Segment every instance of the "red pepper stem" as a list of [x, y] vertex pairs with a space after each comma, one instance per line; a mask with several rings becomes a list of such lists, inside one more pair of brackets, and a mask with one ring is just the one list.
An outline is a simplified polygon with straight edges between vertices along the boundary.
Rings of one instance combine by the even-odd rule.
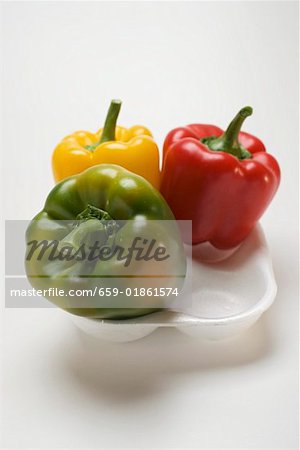
[[231, 154], [239, 159], [244, 159], [252, 157], [251, 153], [240, 144], [238, 139], [242, 124], [246, 118], [252, 114], [252, 108], [249, 106], [245, 106], [247, 107], [242, 108], [234, 118], [229, 125], [227, 129], [221, 136], [217, 137], [213, 136], [202, 138], [201, 141], [211, 150], [216, 151], [220, 151], [225, 152]]
[[223, 135], [223, 141], [225, 145], [225, 147], [232, 148], [236, 147], [239, 145], [238, 138], [243, 123], [247, 117], [252, 115], [253, 109], [249, 106], [245, 106], [247, 107], [242, 108], [234, 118], [229, 125]]
[[115, 132], [117, 120], [120, 111], [121, 105], [121, 100], [117, 100], [115, 99], [111, 101], [106, 118], [102, 133], [101, 138], [98, 144], [96, 145], [109, 141], [114, 141], [115, 139]]

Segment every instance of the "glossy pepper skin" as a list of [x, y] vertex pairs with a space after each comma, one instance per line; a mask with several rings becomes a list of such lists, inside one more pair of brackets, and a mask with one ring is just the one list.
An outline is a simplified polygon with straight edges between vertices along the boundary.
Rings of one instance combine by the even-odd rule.
[[52, 164], [55, 181], [58, 182], [68, 177], [79, 173], [94, 165], [106, 163], [119, 165], [145, 178], [155, 187], [159, 189], [160, 182], [159, 159], [159, 151], [150, 131], [146, 127], [138, 125], [133, 126], [128, 129], [120, 126], [116, 126], [117, 118], [120, 110], [121, 104], [120, 100], [112, 100], [106, 119], [104, 126], [95, 133], [84, 131], [78, 131], [64, 138], [57, 146], [54, 151], [52, 158]]
[[[77, 251], [83, 241], [88, 242], [91, 235], [97, 233], [97, 240], [101, 240], [103, 245], [112, 245], [111, 240], [116, 244], [127, 248], [136, 236], [154, 238], [171, 252], [172, 258], [165, 261], [147, 263], [135, 261], [127, 268], [116, 257], [106, 261], [86, 262], [77, 262], [57, 259], [49, 260], [50, 247], [39, 261], [39, 252], [29, 258], [26, 251], [25, 266], [28, 279], [35, 289], [46, 289], [51, 288], [64, 289], [68, 292], [72, 289], [93, 289], [100, 286], [120, 289], [124, 294], [126, 287], [173, 287], [181, 288], [184, 280], [186, 263], [183, 247], [176, 222], [170, 209], [159, 192], [143, 178], [117, 165], [102, 164], [88, 169], [80, 174], [67, 178], [53, 188], [46, 200], [43, 210], [35, 216], [29, 225], [26, 235], [26, 242], [59, 241], [60, 244], [68, 244]], [[133, 297], [130, 307], [126, 306], [127, 298], [123, 293], [113, 298], [114, 304], [111, 308], [103, 305], [103, 297], [93, 297], [93, 307], [84, 307], [84, 298], [80, 308], [75, 297], [62, 297], [49, 294], [46, 298], [58, 306], [74, 314], [92, 318], [113, 319], [121, 319], [144, 315], [158, 309], [157, 302], [155, 308], [145, 307], [145, 297]], [[167, 275], [159, 279], [146, 277], [154, 272]], [[139, 279], [140, 274], [148, 275]], [[122, 221], [121, 227], [117, 221]]]
[[252, 108], [246, 106], [236, 116], [225, 131], [213, 125], [194, 124], [175, 129], [168, 134], [165, 140], [161, 191], [177, 219], [192, 219], [192, 244], [209, 242], [215, 247], [221, 249], [228, 249], [236, 247], [246, 238], [262, 215], [277, 191], [280, 181], [280, 168], [274, 157], [267, 153], [264, 145], [261, 140], [252, 135], [240, 131], [241, 126], [246, 117], [252, 114]]

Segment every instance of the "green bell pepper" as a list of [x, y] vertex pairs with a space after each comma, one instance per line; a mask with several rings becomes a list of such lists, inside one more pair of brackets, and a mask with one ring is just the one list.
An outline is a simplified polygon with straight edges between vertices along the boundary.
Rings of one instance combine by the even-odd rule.
[[[143, 315], [165, 307], [165, 298], [155, 294], [159, 293], [161, 287], [181, 290], [186, 272], [186, 259], [178, 228], [170, 208], [157, 190], [143, 178], [116, 165], [101, 164], [64, 180], [54, 187], [47, 197], [43, 210], [35, 216], [29, 225], [26, 234], [27, 251], [25, 262], [27, 276], [33, 288], [45, 291], [44, 296], [54, 304], [74, 314], [92, 318], [113, 319], [123, 319]], [[129, 249], [133, 242], [155, 242], [156, 258], [132, 258], [138, 252], [132, 251], [131, 258], [120, 257], [121, 253], [113, 250]], [[108, 249], [111, 257], [106, 260], [97, 258], [88, 259], [82, 257], [82, 245], [90, 244], [89, 249], [97, 241], [101, 250]], [[69, 295], [70, 291], [87, 290], [94, 291], [98, 293], [90, 299], [84, 296], [80, 298]], [[141, 288], [150, 295], [127, 295], [131, 292], [139, 293]], [[58, 295], [58, 289], [63, 289], [66, 295], [62, 296]], [[39, 251], [43, 242], [47, 244], [40, 254]], [[101, 291], [110, 295], [100, 295], [99, 289], [101, 285]], [[113, 288], [117, 294], [112, 296]], [[69, 256], [73, 250], [73, 259]]]

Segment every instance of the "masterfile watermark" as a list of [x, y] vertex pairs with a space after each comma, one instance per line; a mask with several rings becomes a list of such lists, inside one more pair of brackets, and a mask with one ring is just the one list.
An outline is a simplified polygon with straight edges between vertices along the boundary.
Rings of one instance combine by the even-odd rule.
[[116, 221], [112, 222], [61, 220], [33, 221], [7, 221], [5, 246], [6, 256], [5, 264], [6, 272], [6, 307], [15, 308], [50, 308], [58, 306], [69, 311], [79, 308], [90, 308], [94, 309], [111, 308], [173, 308], [178, 309], [192, 301], [191, 292], [191, 272], [192, 258], [187, 258], [191, 247], [184, 248], [181, 237], [179, 224], [175, 221], [141, 219], [136, 220]]
[[124, 266], [128, 267], [133, 259], [136, 261], [148, 261], [152, 260], [159, 261], [163, 261], [171, 257], [167, 252], [167, 248], [157, 244], [156, 239], [147, 240], [140, 237], [135, 237], [129, 247], [125, 248], [119, 245], [111, 246], [103, 245], [101, 241], [96, 240], [91, 246], [83, 243], [77, 248], [67, 244], [63, 245], [57, 240], [41, 240], [43, 241], [33, 240], [27, 243], [28, 251], [25, 260], [30, 261], [34, 255], [38, 261], [42, 260], [48, 250], [51, 250], [47, 257], [48, 261], [75, 261], [80, 262], [87, 261], [91, 262], [96, 261], [108, 261], [114, 258], [118, 261], [124, 261]]

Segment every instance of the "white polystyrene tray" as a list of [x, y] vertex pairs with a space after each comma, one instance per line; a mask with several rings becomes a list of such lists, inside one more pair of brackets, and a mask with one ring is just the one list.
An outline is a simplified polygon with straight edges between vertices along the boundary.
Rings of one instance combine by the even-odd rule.
[[[192, 305], [183, 312], [164, 310], [137, 318], [125, 320], [98, 320], [69, 315], [77, 326], [85, 332], [95, 337], [117, 342], [126, 342], [136, 340], [148, 335], [159, 327], [175, 327], [182, 332], [191, 336], [208, 339], [221, 339], [233, 336], [243, 331], [256, 322], [264, 311], [268, 309], [275, 298], [277, 289], [269, 253], [261, 226], [258, 225], [240, 247], [232, 254], [225, 259], [221, 261], [212, 263], [203, 263], [203, 253], [201, 257], [202, 262], [197, 261], [197, 255], [203, 252], [199, 246], [193, 248], [194, 257], [192, 267]], [[222, 253], [212, 255], [215, 260], [222, 258]]]

